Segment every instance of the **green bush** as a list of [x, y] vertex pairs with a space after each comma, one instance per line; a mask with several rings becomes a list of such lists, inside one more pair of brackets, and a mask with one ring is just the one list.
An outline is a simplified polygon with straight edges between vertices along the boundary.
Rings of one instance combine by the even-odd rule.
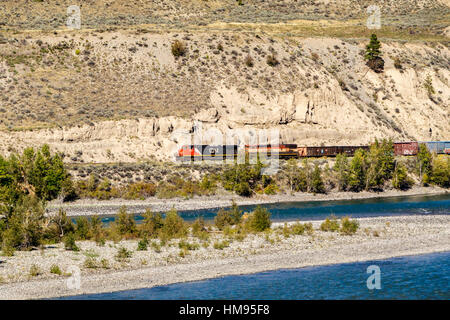
[[217, 241], [213, 244], [213, 248], [218, 250], [222, 250], [227, 247], [229, 247], [229, 242], [224, 240], [225, 241]]
[[227, 226], [240, 224], [242, 217], [242, 212], [239, 208], [234, 200], [233, 199], [231, 209], [229, 210], [220, 209], [217, 214], [214, 220], [216, 227], [220, 230], [222, 230]]
[[141, 235], [141, 236], [153, 238], [157, 237], [159, 230], [163, 227], [164, 221], [162, 214], [158, 212], [159, 213], [153, 213], [151, 210], [147, 209], [145, 213], [143, 215], [144, 219], [142, 224], [139, 227]]
[[355, 220], [350, 220], [350, 218], [349, 217], [345, 217], [341, 219], [341, 224], [340, 233], [346, 235], [351, 235], [355, 234], [359, 227], [359, 223]]
[[432, 173], [431, 179], [432, 183], [433, 183], [442, 187], [446, 188], [450, 187], [450, 157], [446, 155], [439, 155], [433, 159], [432, 166]]
[[180, 249], [189, 250], [196, 250], [200, 247], [198, 243], [190, 243], [186, 241], [183, 240], [178, 243]]
[[119, 235], [123, 236], [132, 237], [136, 234], [137, 229], [133, 214], [128, 214], [125, 206], [122, 206], [119, 210], [116, 219], [114, 223], [114, 226]]
[[78, 239], [83, 240], [88, 240], [90, 237], [90, 224], [88, 218], [84, 217], [80, 217], [76, 219], [76, 229], [75, 233]]
[[321, 175], [321, 170], [317, 163], [315, 166], [313, 172], [312, 171], [311, 186], [310, 191], [314, 193], [323, 193], [325, 192], [325, 188]]
[[291, 226], [291, 233], [295, 235], [303, 235], [305, 231], [305, 225], [301, 223], [297, 222]]
[[408, 175], [407, 170], [404, 164], [402, 163], [398, 163], [395, 167], [392, 179], [392, 186], [397, 189], [404, 190], [410, 189], [414, 182]]
[[63, 238], [65, 249], [71, 251], [80, 251], [79, 247], [76, 244], [75, 237], [73, 233], [69, 233]]
[[138, 243], [138, 245], [137, 250], [140, 251], [147, 251], [149, 242], [148, 242], [147, 238], [145, 238], [141, 239]]
[[246, 225], [250, 231], [257, 232], [261, 232], [266, 230], [270, 228], [271, 224], [270, 216], [270, 212], [265, 208], [260, 207], [262, 206], [257, 206], [255, 210], [250, 214], [248, 220], [246, 221]]
[[334, 232], [339, 231], [340, 226], [339, 222], [336, 218], [335, 216], [331, 216], [328, 218], [320, 225], [320, 230], [328, 232]]
[[50, 273], [58, 275], [61, 275], [62, 273], [58, 265], [52, 265], [50, 269]]
[[170, 239], [174, 238], [178, 238], [186, 236], [188, 231], [188, 227], [182, 218], [180, 217], [175, 209], [173, 209], [166, 213], [166, 217], [164, 219], [163, 225], [159, 232], [160, 237]]
[[115, 257], [117, 261], [123, 261], [129, 258], [131, 258], [132, 254], [132, 252], [128, 250], [124, 247], [120, 247]]

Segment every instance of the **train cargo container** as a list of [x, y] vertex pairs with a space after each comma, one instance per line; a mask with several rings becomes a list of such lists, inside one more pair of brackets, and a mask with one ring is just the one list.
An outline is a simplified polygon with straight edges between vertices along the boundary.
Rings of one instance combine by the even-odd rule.
[[258, 157], [258, 156], [266, 158], [268, 157], [277, 156], [281, 159], [298, 158], [297, 148], [297, 144], [268, 144], [266, 145], [245, 145], [245, 153], [250, 157]]
[[406, 156], [417, 155], [418, 151], [418, 146], [419, 146], [418, 142], [401, 142], [397, 143], [394, 143], [394, 154], [397, 156]]
[[321, 157], [325, 156], [330, 157], [334, 157], [340, 154], [345, 154], [352, 157], [357, 149], [362, 149], [367, 150], [369, 146], [323, 146], [321, 147], [301, 147], [297, 148], [297, 150], [299, 157]]
[[446, 144], [448, 147], [449, 141], [421, 141], [423, 142], [419, 142], [419, 144], [421, 143], [425, 144], [429, 151], [433, 153], [440, 154], [445, 154]]

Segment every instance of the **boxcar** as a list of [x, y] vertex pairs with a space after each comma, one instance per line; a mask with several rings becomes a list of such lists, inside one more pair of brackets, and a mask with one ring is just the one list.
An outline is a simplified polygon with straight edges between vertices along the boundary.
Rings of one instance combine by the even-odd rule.
[[425, 142], [418, 142], [425, 144], [430, 152], [438, 154], [444, 154], [445, 152], [446, 147], [449, 147], [450, 141], [429, 141]]
[[299, 157], [321, 157], [325, 156], [330, 157], [334, 157], [340, 154], [345, 154], [352, 157], [357, 149], [368, 149], [368, 146], [323, 146], [321, 147], [301, 147], [297, 148], [297, 150]]
[[418, 142], [401, 142], [397, 143], [394, 143], [394, 154], [397, 156], [404, 156], [417, 155], [418, 151], [418, 146], [419, 146]]
[[178, 161], [182, 161], [203, 160], [223, 160], [227, 158], [235, 158], [238, 153], [238, 145], [185, 145], [180, 148], [176, 157]]
[[250, 157], [257, 157], [258, 155], [261, 157], [266, 157], [277, 156], [281, 159], [285, 159], [294, 158], [298, 157], [297, 146], [296, 144], [268, 144], [266, 145], [245, 145], [245, 153]]

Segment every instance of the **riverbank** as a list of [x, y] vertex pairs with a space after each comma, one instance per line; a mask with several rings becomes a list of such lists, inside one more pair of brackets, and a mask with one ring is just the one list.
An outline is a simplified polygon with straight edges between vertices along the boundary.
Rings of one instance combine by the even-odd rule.
[[126, 206], [130, 212], [137, 213], [143, 213], [146, 209], [150, 209], [154, 212], [165, 212], [173, 208], [179, 211], [209, 209], [229, 207], [233, 199], [239, 206], [291, 202], [328, 201], [395, 197], [421, 195], [430, 195], [449, 194], [450, 190], [434, 186], [426, 187], [420, 187], [416, 186], [406, 191], [402, 191], [394, 189], [381, 192], [371, 192], [363, 191], [358, 193], [350, 192], [331, 192], [327, 194], [296, 193], [292, 195], [288, 194], [264, 195], [257, 195], [251, 198], [241, 197], [230, 194], [205, 197], [196, 197], [189, 199], [180, 198], [168, 199], [149, 198], [145, 200], [127, 200], [121, 199], [105, 200], [83, 199], [68, 203], [63, 203], [56, 201], [50, 202], [47, 209], [50, 214], [61, 208], [66, 210], [68, 216], [115, 215], [121, 206]]
[[[242, 240], [228, 238], [220, 233], [212, 233], [207, 247], [201, 241], [190, 238], [184, 240], [190, 242], [198, 241], [199, 247], [181, 256], [179, 246], [179, 240], [173, 240], [168, 244], [155, 250], [151, 245], [148, 251], [137, 251], [137, 240], [126, 240], [115, 243], [108, 241], [102, 248], [91, 241], [78, 242], [81, 252], [65, 251], [62, 245], [51, 245], [40, 251], [18, 252], [12, 257], [0, 257], [0, 299], [32, 299], [126, 290], [164, 285], [172, 283], [194, 281], [228, 275], [245, 274], [279, 269], [363, 261], [409, 255], [414, 255], [445, 251], [450, 251], [450, 215], [436, 215], [430, 216], [416, 215], [414, 216], [364, 218], [358, 219], [360, 227], [354, 236], [348, 236], [333, 232], [324, 232], [319, 229], [321, 221], [311, 221], [315, 231], [311, 234], [283, 236], [282, 224], [273, 224], [272, 231], [248, 236]], [[64, 276], [73, 266], [81, 269], [81, 289], [69, 289], [67, 283], [68, 277]], [[114, 258], [121, 247], [127, 248], [133, 254], [128, 259], [118, 260]], [[52, 274], [49, 269], [56, 265], [62, 271], [62, 275]], [[227, 240], [228, 246], [221, 247], [212, 244]], [[35, 273], [31, 274], [33, 266]]]

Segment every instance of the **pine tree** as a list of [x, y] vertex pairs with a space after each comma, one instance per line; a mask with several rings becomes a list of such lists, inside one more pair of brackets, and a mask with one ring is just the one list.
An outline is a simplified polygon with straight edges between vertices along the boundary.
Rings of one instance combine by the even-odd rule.
[[315, 165], [314, 170], [313, 170], [311, 178], [311, 191], [314, 193], [324, 193], [325, 191], [324, 183], [321, 176], [321, 170], [317, 163]]
[[432, 156], [425, 144], [420, 144], [416, 160], [416, 166], [420, 181], [421, 186], [422, 185], [428, 183], [432, 168], [431, 163], [432, 165]]
[[380, 47], [381, 49], [381, 44], [379, 40], [377, 38], [376, 34], [372, 34], [371, 37], [369, 44], [366, 47], [365, 59], [368, 60], [373, 60], [381, 56], [381, 52]]
[[382, 54], [380, 48], [381, 48], [381, 44], [379, 40], [377, 38], [376, 34], [372, 34], [371, 37], [369, 44], [366, 46], [366, 50], [364, 58], [367, 60], [367, 65], [374, 71], [378, 73], [382, 72], [384, 68], [384, 61], [381, 57]]
[[348, 159], [346, 155], [344, 154], [338, 154], [336, 158], [336, 161], [333, 170], [336, 174], [337, 175], [338, 189], [340, 191], [344, 191], [347, 187], [348, 183], [349, 167]]
[[366, 155], [363, 149], [358, 149], [355, 153], [353, 158], [350, 164], [348, 179], [348, 184], [351, 191], [355, 191], [357, 192], [361, 191], [364, 187], [365, 183], [365, 161]]

